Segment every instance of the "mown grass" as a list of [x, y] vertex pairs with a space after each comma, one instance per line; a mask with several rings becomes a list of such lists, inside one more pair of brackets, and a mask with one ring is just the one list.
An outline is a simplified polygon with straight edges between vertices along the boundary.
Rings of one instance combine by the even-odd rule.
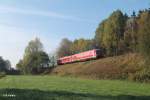
[[[48, 76], [7, 76], [1, 79], [0, 80], [0, 100], [150, 100], [150, 84], [146, 84], [130, 82], [125, 81], [111, 80], [93, 80], [74, 78], [68, 77]], [[15, 95], [14, 97], [10, 97], [9, 95]]]

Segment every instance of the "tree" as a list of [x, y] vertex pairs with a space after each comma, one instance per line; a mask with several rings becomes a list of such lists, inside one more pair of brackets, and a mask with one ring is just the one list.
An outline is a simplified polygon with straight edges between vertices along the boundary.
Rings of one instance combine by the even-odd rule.
[[20, 61], [16, 64], [16, 68], [21, 71], [25, 71], [22, 69], [24, 68], [23, 64], [23, 60], [18, 60]]
[[138, 46], [141, 54], [145, 56], [146, 58], [150, 59], [150, 12], [146, 10], [147, 11], [142, 12], [139, 17], [138, 20]]
[[49, 62], [50, 67], [55, 67], [57, 64], [57, 59], [56, 55], [52, 54], [50, 56], [49, 54], [50, 64]]
[[132, 17], [127, 20], [125, 29], [124, 36], [125, 44], [127, 48], [126, 50], [134, 52], [136, 51], [137, 41], [137, 36], [138, 38], [137, 32], [137, 28], [138, 30], [137, 25], [137, 18], [135, 14], [135, 12], [132, 12], [134, 13], [130, 16]]
[[102, 41], [104, 41], [103, 38], [104, 40], [103, 36], [105, 33], [104, 32], [104, 28], [107, 20], [105, 20], [101, 22], [96, 30], [95, 34], [95, 38], [94, 38], [96, 45], [96, 47], [100, 48], [104, 48], [104, 45]]
[[72, 54], [71, 49], [72, 41], [68, 40], [70, 39], [65, 38], [63, 39], [62, 40], [58, 49], [57, 50], [57, 56], [59, 57], [68, 56]]
[[74, 54], [82, 52], [93, 49], [94, 47], [93, 40], [86, 40], [82, 38], [81, 39], [77, 39], [72, 43], [71, 48], [72, 54]]
[[73, 42], [69, 40], [66, 38], [64, 38], [61, 42], [61, 43], [58, 49], [57, 50], [57, 56], [58, 58], [71, 55], [82, 52], [96, 48], [95, 47], [94, 40], [82, 39], [84, 38], [74, 40]]
[[5, 62], [1, 56], [0, 59], [0, 70], [1, 72], [6, 70], [5, 63]]
[[25, 50], [25, 55], [23, 56], [29, 55], [33, 53], [43, 51], [43, 44], [41, 43], [39, 38], [35, 38], [34, 40], [31, 40]]
[[50, 63], [48, 55], [44, 52], [40, 51], [42, 52], [36, 52], [32, 54], [30, 54], [30, 55], [25, 57], [24, 59], [24, 63], [23, 64], [25, 68], [25, 72], [31, 74], [29, 73], [34, 74], [35, 74], [39, 73], [41, 68], [48, 67], [49, 67], [49, 61]]
[[39, 39], [37, 38], [34, 40], [30, 41], [28, 45], [25, 50], [25, 54], [22, 61], [21, 59], [17, 65], [16, 65], [18, 69], [20, 69], [23, 73], [28, 74], [35, 74], [40, 73], [40, 69], [45, 67], [49, 67], [49, 61], [50, 63], [49, 57], [47, 53], [43, 51], [43, 46]]
[[10, 70], [11, 66], [10, 61], [6, 60], [4, 60], [1, 56], [0, 58], [0, 72], [5, 72], [9, 70]]
[[5, 60], [5, 65], [7, 70], [11, 70], [11, 64], [9, 60]]
[[123, 14], [120, 10], [116, 10], [118, 11], [113, 12], [110, 17], [102, 22], [99, 26], [96, 31], [95, 40], [96, 40], [98, 45], [100, 45], [98, 46], [106, 49], [107, 56], [108, 55], [117, 55], [120, 51], [119, 47], [122, 42], [124, 34], [124, 29], [127, 18], [127, 17], [128, 16], [124, 15]]

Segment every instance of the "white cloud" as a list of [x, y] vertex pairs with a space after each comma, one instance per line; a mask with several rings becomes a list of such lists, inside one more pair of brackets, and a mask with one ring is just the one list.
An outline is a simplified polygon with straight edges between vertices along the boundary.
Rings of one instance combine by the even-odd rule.
[[16, 8], [14, 7], [0, 6], [0, 13], [15, 13], [29, 15], [34, 15], [39, 16], [50, 17], [54, 18], [68, 20], [77, 21], [84, 22], [93, 23], [95, 22], [88, 19], [86, 19], [84, 18], [85, 19], [79, 18], [74, 16], [66, 15], [60, 13], [49, 11], [42, 11], [38, 10], [24, 9]]

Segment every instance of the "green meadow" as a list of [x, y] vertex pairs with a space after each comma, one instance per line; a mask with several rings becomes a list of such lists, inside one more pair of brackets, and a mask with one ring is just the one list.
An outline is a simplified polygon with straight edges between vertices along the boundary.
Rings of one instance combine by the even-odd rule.
[[75, 78], [69, 77], [49, 76], [7, 76], [0, 79], [0, 100], [150, 100], [150, 84], [140, 83], [131, 82], [127, 81], [111, 80], [94, 80]]

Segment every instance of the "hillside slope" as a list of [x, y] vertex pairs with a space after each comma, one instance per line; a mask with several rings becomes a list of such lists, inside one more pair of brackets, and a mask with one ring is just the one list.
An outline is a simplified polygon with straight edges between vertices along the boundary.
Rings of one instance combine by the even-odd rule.
[[80, 62], [71, 64], [61, 65], [52, 70], [52, 74], [54, 74], [64, 76], [72, 76], [83, 77], [95, 79], [132, 79], [134, 74], [141, 69], [144, 63], [144, 61], [142, 57], [136, 54], [130, 54], [132, 53], [128, 54], [127, 54], [119, 56], [104, 58], [84, 62]]

